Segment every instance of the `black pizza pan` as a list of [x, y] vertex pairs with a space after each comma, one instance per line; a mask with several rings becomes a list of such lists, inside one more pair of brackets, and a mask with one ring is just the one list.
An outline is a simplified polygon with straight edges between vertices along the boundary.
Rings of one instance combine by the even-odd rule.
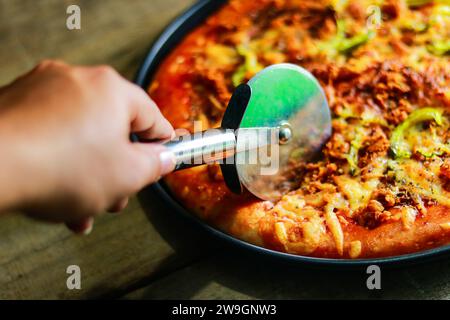
[[[288, 263], [306, 266], [342, 268], [365, 267], [371, 265], [380, 265], [394, 267], [415, 264], [446, 256], [450, 251], [450, 245], [411, 254], [383, 258], [365, 259], [338, 259], [318, 258], [289, 254], [271, 250], [251, 244], [233, 237], [209, 225], [184, 208], [182, 204], [177, 201], [163, 182], [157, 182], [150, 187], [173, 211], [192, 224], [192, 228], [198, 227], [214, 237], [245, 252]], [[134, 82], [146, 90], [149, 86], [151, 81], [159, 66], [171, 51], [192, 31], [228, 1], [226, 0], [200, 0], [170, 23], [153, 44], [140, 67]]]

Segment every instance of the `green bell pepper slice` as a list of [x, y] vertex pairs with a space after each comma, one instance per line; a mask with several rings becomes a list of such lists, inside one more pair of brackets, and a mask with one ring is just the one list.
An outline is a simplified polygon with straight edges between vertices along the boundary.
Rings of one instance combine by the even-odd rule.
[[442, 125], [443, 121], [442, 116], [443, 111], [439, 109], [435, 108], [428, 107], [419, 109], [412, 112], [406, 120], [394, 129], [391, 136], [390, 141], [390, 147], [391, 151], [396, 159], [401, 158], [411, 158], [411, 153], [409, 147], [405, 139], [405, 134], [409, 129], [417, 124], [422, 122], [434, 120], [438, 125]]

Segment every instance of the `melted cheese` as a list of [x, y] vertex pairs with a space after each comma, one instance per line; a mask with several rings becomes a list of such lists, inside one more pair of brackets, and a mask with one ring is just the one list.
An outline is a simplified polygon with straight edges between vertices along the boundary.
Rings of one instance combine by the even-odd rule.
[[274, 229], [276, 237], [283, 246], [286, 252], [298, 254], [309, 254], [315, 250], [318, 246], [322, 235], [326, 232], [322, 216], [321, 211], [309, 206], [305, 206], [305, 201], [300, 195], [286, 195], [274, 208], [278, 217], [278, 221], [274, 225]]
[[440, 224], [440, 226], [443, 230], [448, 231], [450, 231], [450, 222], [448, 222]]
[[424, 165], [423, 163], [409, 159], [397, 161], [390, 161], [389, 166], [395, 176], [396, 184], [406, 189], [413, 194], [415, 193], [419, 195], [436, 201], [441, 205], [450, 206], [450, 193], [444, 190], [440, 182], [439, 176], [440, 168], [443, 162], [440, 158], [435, 158]]
[[407, 230], [411, 229], [414, 224], [416, 218], [417, 212], [414, 208], [410, 207], [402, 207], [401, 212], [401, 219], [403, 226], [404, 229]]
[[274, 228], [275, 234], [278, 240], [283, 246], [285, 251], [289, 253], [302, 254], [310, 254], [317, 248], [320, 242], [321, 236], [324, 232], [322, 220], [317, 217], [301, 224], [301, 232], [298, 232], [298, 224], [291, 221], [279, 222], [275, 223]]
[[334, 210], [337, 208], [345, 207], [346, 203], [338, 193], [336, 195], [325, 208], [325, 218], [327, 225], [330, 230], [334, 240], [339, 255], [343, 255], [344, 247], [344, 234], [339, 220]]
[[350, 244], [349, 253], [350, 258], [354, 259], [359, 257], [362, 251], [362, 245], [361, 241], [357, 240], [356, 241], [352, 241]]
[[343, 175], [341, 176], [336, 176], [335, 181], [338, 186], [339, 191], [347, 198], [349, 203], [351, 211], [355, 211], [366, 206], [370, 199], [371, 195], [376, 189], [379, 183], [379, 179], [372, 179], [364, 183], [362, 183], [348, 176]]

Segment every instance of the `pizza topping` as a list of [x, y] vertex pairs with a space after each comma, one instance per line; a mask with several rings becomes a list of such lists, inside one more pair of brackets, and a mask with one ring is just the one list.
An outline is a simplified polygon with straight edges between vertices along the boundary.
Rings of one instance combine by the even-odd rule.
[[233, 75], [232, 78], [233, 85], [236, 87], [242, 83], [244, 79], [248, 79], [255, 74], [263, 69], [263, 66], [259, 65], [258, 58], [254, 51], [243, 45], [237, 46], [237, 52], [244, 58], [244, 62], [237, 70]]
[[362, 127], [357, 127], [359, 128], [356, 128], [355, 136], [351, 144], [350, 150], [346, 157], [350, 167], [350, 172], [352, 175], [356, 174], [359, 169], [358, 165], [358, 161], [359, 151], [362, 146], [362, 143], [366, 134]]
[[333, 236], [337, 250], [339, 255], [343, 256], [344, 244], [344, 234], [339, 220], [335, 212], [336, 209], [340, 207], [344, 207], [345, 203], [343, 199], [337, 195], [325, 206], [325, 218], [327, 225]]
[[409, 230], [413, 225], [415, 221], [417, 215], [417, 211], [413, 208], [408, 206], [406, 207], [402, 207], [401, 212], [401, 219], [404, 229]]
[[434, 6], [430, 19], [429, 26], [431, 38], [431, 43], [427, 47], [428, 51], [435, 55], [440, 56], [446, 55], [450, 53], [450, 41], [449, 37], [450, 19], [450, 7], [445, 4], [439, 4]]
[[443, 55], [449, 52], [450, 52], [450, 40], [435, 40], [427, 47], [430, 52], [437, 55]]
[[450, 181], [450, 159], [445, 159], [445, 160], [442, 164], [440, 168], [440, 176], [444, 178], [446, 181]]
[[375, 179], [369, 180], [363, 183], [361, 183], [348, 176], [342, 175], [340, 176], [336, 176], [334, 179], [339, 189], [342, 193], [348, 199], [349, 203], [350, 209], [354, 212], [361, 208], [366, 206], [369, 202], [371, 195], [377, 187], [379, 180]]
[[389, 213], [379, 201], [375, 200], [370, 200], [369, 205], [359, 212], [356, 217], [356, 221], [361, 225], [369, 229], [373, 229], [379, 226], [382, 220], [384, 220]]
[[450, 231], [450, 222], [448, 222], [440, 224], [440, 226], [443, 230], [448, 231]]
[[357, 240], [358, 241], [353, 241], [350, 243], [349, 254], [350, 258], [355, 259], [359, 257], [361, 255], [362, 247], [361, 241]]
[[277, 239], [286, 252], [292, 253], [309, 254], [315, 250], [319, 245], [322, 234], [324, 233], [323, 222], [319, 214], [314, 214], [310, 208], [309, 210], [310, 214], [308, 219], [299, 223], [295, 220], [289, 219], [285, 219], [274, 224], [274, 231]]
[[403, 161], [390, 161], [388, 165], [390, 169], [389, 174], [393, 176], [400, 187], [407, 191], [408, 194], [416, 194], [428, 199], [433, 200], [445, 206], [450, 206], [450, 192], [447, 192], [439, 182], [439, 176], [443, 162], [440, 158], [435, 158], [425, 163], [424, 163], [409, 159], [401, 160]]
[[317, 43], [320, 50], [321, 50], [330, 57], [334, 57], [339, 54], [346, 54], [367, 42], [375, 36], [375, 33], [371, 30], [365, 30], [351, 37], [346, 37], [347, 33], [346, 22], [342, 19], [338, 19], [336, 23], [336, 35], [327, 41]]
[[208, 66], [212, 68], [216, 68], [219, 66], [225, 69], [234, 66], [239, 60], [238, 55], [234, 49], [229, 46], [218, 44], [209, 44], [205, 49], [206, 54], [206, 58], [205, 60]]
[[438, 125], [442, 125], [442, 110], [434, 108], [423, 108], [415, 111], [409, 115], [409, 117], [394, 130], [391, 136], [390, 142], [391, 146], [391, 150], [396, 158], [410, 158], [411, 154], [410, 147], [405, 139], [405, 135], [408, 130], [419, 123], [427, 121], [434, 120]]

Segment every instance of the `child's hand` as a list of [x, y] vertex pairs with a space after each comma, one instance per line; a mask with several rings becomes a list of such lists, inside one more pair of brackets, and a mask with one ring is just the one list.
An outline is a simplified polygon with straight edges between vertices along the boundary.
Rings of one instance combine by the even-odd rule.
[[128, 197], [172, 170], [174, 166], [173, 159], [160, 159], [160, 154], [163, 149], [161, 145], [130, 143], [129, 136], [132, 131], [150, 139], [168, 139], [174, 135], [173, 129], [144, 91], [122, 78], [109, 67], [74, 67], [58, 62], [47, 61], [42, 63], [31, 72], [10, 85], [0, 89], [0, 210], [22, 210], [32, 217], [57, 222], [65, 222], [73, 231], [86, 232], [91, 228], [94, 216], [104, 211], [120, 211], [126, 206]]

